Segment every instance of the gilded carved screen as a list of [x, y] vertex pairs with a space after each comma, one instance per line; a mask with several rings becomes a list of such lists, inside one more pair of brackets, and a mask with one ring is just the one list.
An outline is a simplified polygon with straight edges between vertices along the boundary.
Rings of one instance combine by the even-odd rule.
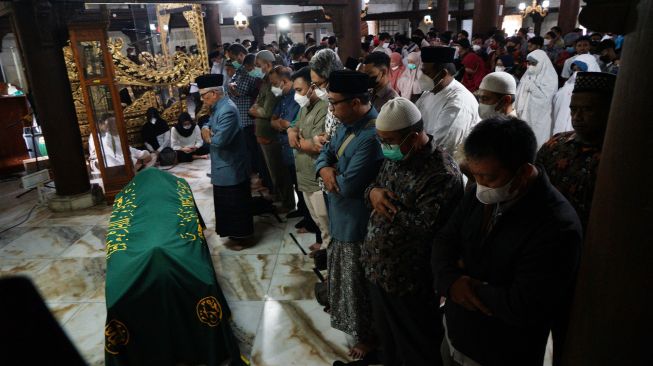
[[[141, 130], [144, 123], [146, 110], [151, 107], [157, 108], [163, 117], [170, 125], [174, 125], [180, 113], [187, 110], [186, 98], [190, 83], [198, 76], [209, 71], [208, 52], [204, 34], [204, 27], [201, 6], [196, 4], [158, 4], [156, 8], [157, 35], [160, 39], [160, 48], [154, 52], [142, 52], [136, 57], [124, 56], [125, 41], [121, 38], [109, 38], [108, 47], [112, 57], [115, 76], [121, 93], [129, 103], [123, 103], [123, 110], [130, 146], [142, 147]], [[88, 138], [90, 131], [80, 87], [78, 73], [70, 46], [65, 46], [63, 50], [81, 134], [85, 151], [88, 151]], [[170, 13], [176, 11], [182, 14], [196, 41], [197, 52], [193, 54], [178, 52], [171, 53], [168, 46]], [[81, 72], [97, 72], [97, 70], [84, 70]], [[85, 52], [93, 52], [92, 47]]]

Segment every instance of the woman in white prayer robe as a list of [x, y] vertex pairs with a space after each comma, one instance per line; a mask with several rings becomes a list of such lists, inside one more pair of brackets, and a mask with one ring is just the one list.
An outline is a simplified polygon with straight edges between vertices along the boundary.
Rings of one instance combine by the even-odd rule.
[[528, 69], [522, 78], [518, 86], [516, 97], [515, 108], [520, 118], [527, 122], [534, 132], [536, 136], [538, 147], [543, 145], [551, 137], [552, 131], [552, 119], [551, 114], [553, 97], [558, 90], [558, 76], [553, 65], [545, 52], [541, 50], [536, 50], [527, 55]]
[[587, 54], [582, 54], [577, 57], [572, 64], [573, 73], [562, 88], [556, 93], [553, 99], [553, 105], [552, 116], [553, 126], [552, 135], [573, 130], [570, 107], [572, 93], [575, 85], [576, 77], [578, 71], [600, 72], [600, 67], [594, 56]]

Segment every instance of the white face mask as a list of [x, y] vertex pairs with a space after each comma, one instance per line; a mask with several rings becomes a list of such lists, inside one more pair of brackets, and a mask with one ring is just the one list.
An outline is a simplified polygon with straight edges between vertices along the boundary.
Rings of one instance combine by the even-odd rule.
[[420, 87], [422, 91], [430, 91], [434, 89], [435, 88], [435, 84], [433, 80], [428, 76], [426, 74], [422, 74], [418, 79], [418, 82]]
[[480, 51], [482, 47], [480, 45], [476, 45], [476, 44], [472, 46], [473, 51], [476, 52]]
[[478, 109], [480, 117], [485, 120], [490, 118], [495, 117], [502, 115], [500, 112], [496, 111], [496, 107], [497, 108], [499, 104], [498, 103], [491, 105], [480, 103], [479, 104], [479, 109]]
[[183, 127], [186, 131], [187, 130], [191, 129], [192, 125], [193, 124], [185, 125], [184, 123]]
[[548, 46], [549, 45], [551, 41], [548, 39], [544, 39], [543, 44], [544, 46]]
[[155, 124], [157, 120], [156, 118], [151, 118], [150, 121], [152, 124]]
[[511, 194], [510, 189], [513, 182], [514, 178], [505, 185], [497, 188], [492, 188], [484, 186], [477, 184], [476, 196], [479, 201], [484, 204], [489, 205], [508, 201], [514, 199], [518, 194], [518, 190], [515, 189]]
[[398, 66], [391, 66], [391, 68], [394, 72], [395, 71], [400, 67]]
[[390, 44], [386, 42], [385, 44], [384, 42], [382, 46], [384, 46], [382, 47], [386, 49], [390, 47], [389, 46]]
[[532, 74], [534, 74], [536, 71], [537, 65], [528, 65], [527, 69], [527, 73]]
[[[428, 91], [430, 92], [437, 87], [443, 82], [444, 82], [444, 77], [443, 77], [439, 80], [437, 84], [436, 84], [432, 78], [423, 73], [418, 80], [418, 82], [422, 91]], [[436, 78], [440, 76], [443, 72], [445, 70], [441, 70], [436, 76]]]
[[496, 66], [495, 69], [496, 72], [503, 72], [505, 71], [505, 67], [503, 66]]
[[328, 101], [328, 94], [326, 90], [322, 88], [316, 88], [314, 91], [315, 95], [322, 100], [326, 101], [327, 99]]
[[310, 103], [308, 96], [304, 95], [303, 96], [297, 93], [294, 96], [294, 100], [299, 104], [300, 108], [302, 108], [306, 106]]
[[275, 97], [278, 97], [282, 95], [283, 91], [280, 87], [272, 86], [271, 89], [271, 91]]

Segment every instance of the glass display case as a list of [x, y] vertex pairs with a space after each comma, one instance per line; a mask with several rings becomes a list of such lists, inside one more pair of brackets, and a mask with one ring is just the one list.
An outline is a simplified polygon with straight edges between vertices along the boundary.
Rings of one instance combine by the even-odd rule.
[[134, 165], [132, 161], [118, 88], [115, 81], [112, 58], [107, 45], [106, 24], [69, 24], [70, 43], [75, 63], [78, 71], [80, 86], [90, 130], [89, 145], [89, 161], [92, 170], [100, 170], [105, 196], [108, 202], [112, 202], [115, 195], [134, 177]]

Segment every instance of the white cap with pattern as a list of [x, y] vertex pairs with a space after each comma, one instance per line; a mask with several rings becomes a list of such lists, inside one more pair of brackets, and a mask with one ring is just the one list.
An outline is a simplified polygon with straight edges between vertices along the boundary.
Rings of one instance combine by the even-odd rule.
[[386, 132], [397, 131], [411, 126], [419, 122], [422, 118], [421, 112], [419, 110], [410, 100], [402, 97], [397, 97], [390, 100], [384, 104], [376, 119], [376, 129]]
[[485, 90], [491, 92], [503, 95], [512, 95], [516, 94], [516, 90], [517, 88], [515, 78], [511, 74], [504, 72], [492, 72], [484, 77], [480, 85], [479, 89]]

